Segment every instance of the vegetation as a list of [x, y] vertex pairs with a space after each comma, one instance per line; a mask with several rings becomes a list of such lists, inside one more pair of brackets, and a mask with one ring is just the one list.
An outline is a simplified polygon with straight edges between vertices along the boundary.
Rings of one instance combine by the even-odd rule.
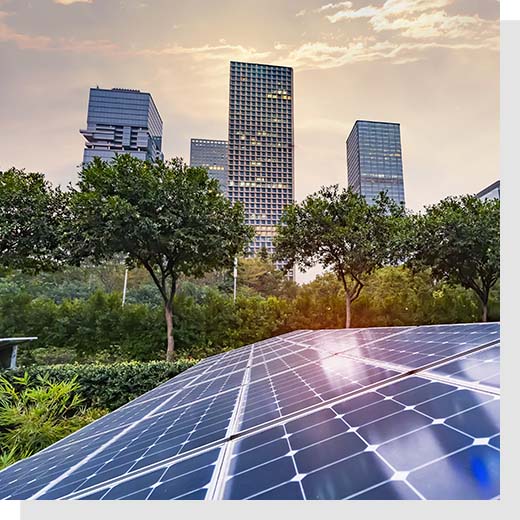
[[166, 359], [171, 362], [174, 357], [174, 300], [180, 275], [199, 277], [208, 271], [231, 266], [233, 259], [245, 246], [252, 237], [252, 229], [245, 225], [243, 209], [240, 204], [232, 205], [219, 189], [218, 181], [210, 179], [205, 169], [187, 167], [179, 158], [168, 162], [144, 162], [123, 153], [108, 164], [97, 158], [81, 171], [77, 190], [71, 196], [71, 224], [68, 234], [69, 242], [73, 244], [72, 255], [78, 262], [88, 258], [98, 261], [109, 259], [116, 254], [125, 255], [128, 268], [142, 266], [148, 271], [162, 298], [167, 331]]
[[0, 171], [0, 268], [24, 269], [32, 272], [57, 268], [67, 258], [61, 239], [68, 213], [66, 204], [67, 196], [58, 188], [54, 188], [45, 179], [44, 175], [39, 173], [30, 173], [12, 168], [4, 172]]
[[489, 298], [491, 290], [499, 280], [500, 272], [500, 204], [498, 200], [484, 201], [472, 196], [448, 197], [437, 204], [427, 207], [425, 213], [414, 218], [415, 236], [412, 236], [412, 244], [410, 248], [410, 264], [421, 268], [430, 267], [435, 278], [473, 290], [480, 301], [482, 308], [482, 321], [487, 321]]
[[106, 411], [94, 408], [87, 408], [78, 393], [79, 386], [75, 379], [67, 381], [51, 382], [49, 378], [39, 376], [35, 383], [27, 373], [20, 377], [12, 377], [13, 383], [0, 375], [0, 469], [41, 450], [103, 415]]
[[396, 260], [400, 249], [399, 233], [405, 222], [404, 209], [382, 193], [373, 204], [369, 205], [364, 197], [349, 190], [341, 189], [337, 186], [323, 188], [315, 194], [309, 196], [300, 204], [291, 205], [284, 211], [275, 241], [275, 245], [278, 259], [285, 262], [289, 268], [295, 264], [307, 269], [318, 263], [332, 271], [342, 283], [345, 297], [345, 328], [351, 327], [351, 304], [358, 299], [369, 275], [377, 269]]
[[[46, 381], [47, 386], [57, 383], [74, 381], [73, 392], [81, 397], [82, 406], [111, 411], [125, 404], [196, 364], [197, 360], [189, 358], [170, 363], [164, 361], [152, 362], [118, 362], [111, 364], [92, 364], [88, 365], [70, 364], [43, 366], [34, 365], [27, 368], [3, 372], [3, 381], [10, 384], [18, 393], [34, 386], [34, 382]], [[29, 385], [24, 383], [27, 378]]]

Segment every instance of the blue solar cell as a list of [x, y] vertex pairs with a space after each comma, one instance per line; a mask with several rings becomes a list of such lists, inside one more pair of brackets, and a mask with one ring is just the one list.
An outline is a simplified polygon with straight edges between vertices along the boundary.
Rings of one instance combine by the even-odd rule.
[[416, 500], [421, 498], [404, 482], [397, 480], [393, 480], [377, 486], [365, 492], [353, 496], [352, 498], [356, 500]]
[[407, 480], [427, 499], [491, 499], [497, 497], [500, 492], [500, 458], [498, 450], [485, 446], [472, 446], [410, 473]]
[[446, 364], [436, 367], [427, 373], [434, 375], [437, 374], [455, 380], [489, 386], [496, 389], [500, 388], [500, 349], [498, 345], [459, 358]]
[[495, 323], [488, 324], [474, 324], [425, 326], [406, 329], [402, 332], [365, 345], [354, 346], [342, 353], [344, 355], [353, 356], [415, 369], [426, 366], [432, 363], [439, 362], [448, 357], [466, 352], [473, 348], [499, 341], [499, 324]]
[[95, 491], [82, 495], [81, 499], [124, 500], [146, 499], [151, 500], [165, 500], [179, 498], [194, 500], [205, 498], [208, 485], [211, 480], [216, 462], [221, 449], [219, 448], [180, 461], [175, 464], [163, 466], [151, 472], [142, 473], [99, 491]]

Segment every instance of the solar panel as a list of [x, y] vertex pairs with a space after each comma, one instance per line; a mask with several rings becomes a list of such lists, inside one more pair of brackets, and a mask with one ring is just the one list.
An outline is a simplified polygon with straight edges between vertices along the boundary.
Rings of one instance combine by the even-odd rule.
[[499, 494], [499, 323], [311, 331], [297, 331], [211, 357], [124, 406], [39, 453], [0, 472], [0, 498], [139, 499], [369, 499], [496, 498]]

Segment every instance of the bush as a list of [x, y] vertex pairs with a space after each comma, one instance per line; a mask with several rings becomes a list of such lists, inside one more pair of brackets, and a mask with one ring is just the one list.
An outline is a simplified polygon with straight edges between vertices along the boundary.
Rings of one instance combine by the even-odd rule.
[[125, 404], [196, 364], [198, 360], [191, 358], [185, 358], [172, 363], [164, 362], [121, 362], [108, 365], [96, 364], [76, 364], [41, 366], [33, 366], [23, 369], [3, 372], [2, 376], [18, 390], [17, 378], [27, 372], [29, 379], [35, 381], [38, 377], [42, 377], [51, 382], [56, 383], [74, 380], [78, 386], [78, 390], [84, 405], [90, 408], [103, 408], [111, 411]]
[[29, 456], [47, 447], [105, 414], [105, 410], [85, 408], [84, 401], [78, 393], [80, 386], [74, 378], [68, 381], [53, 382], [47, 377], [31, 377], [27, 373], [20, 377], [10, 374], [10, 380], [0, 376], [0, 469], [21, 459]]

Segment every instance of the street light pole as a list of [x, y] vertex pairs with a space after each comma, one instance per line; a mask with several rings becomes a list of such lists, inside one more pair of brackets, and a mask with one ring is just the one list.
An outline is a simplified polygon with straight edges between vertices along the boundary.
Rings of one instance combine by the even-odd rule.
[[125, 304], [127, 288], [128, 274], [128, 270], [126, 267], [125, 271], [124, 282], [123, 290], [122, 303], [122, 308]]
[[237, 282], [237, 273], [238, 259], [236, 256], [234, 260], [233, 279], [234, 277], [233, 284], [233, 301], [235, 304], [236, 300]]

